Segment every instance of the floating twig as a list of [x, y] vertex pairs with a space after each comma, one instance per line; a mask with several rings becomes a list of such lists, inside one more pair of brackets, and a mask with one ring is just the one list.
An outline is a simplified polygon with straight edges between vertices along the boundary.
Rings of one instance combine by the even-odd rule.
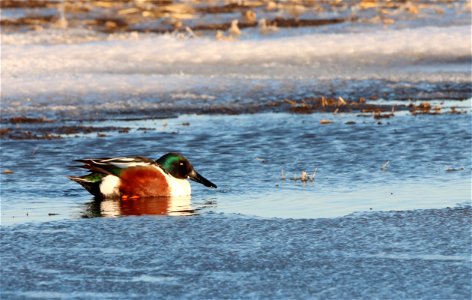
[[310, 175], [305, 171], [303, 170], [301, 173], [300, 177], [294, 176], [290, 178], [292, 181], [296, 181], [300, 180], [302, 182], [314, 182], [317, 173], [317, 169], [316, 167], [312, 175]]
[[322, 119], [321, 121], [320, 119], [320, 124], [325, 125], [333, 123], [333, 121], [326, 119]]
[[381, 167], [380, 169], [383, 171], [386, 171], [388, 168], [390, 164], [390, 161], [386, 161]]
[[281, 171], [281, 180], [284, 181], [285, 179], [285, 173], [283, 168]]
[[455, 168], [453, 167], [446, 166], [446, 172], [454, 172], [461, 171], [465, 170], [464, 167]]

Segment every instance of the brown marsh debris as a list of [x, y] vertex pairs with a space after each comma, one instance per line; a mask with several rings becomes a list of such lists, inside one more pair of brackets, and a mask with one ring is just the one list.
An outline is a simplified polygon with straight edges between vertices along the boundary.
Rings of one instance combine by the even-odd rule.
[[[97, 133], [98, 136], [107, 136], [102, 132], [110, 132], [114, 131], [120, 133], [128, 133], [131, 128], [125, 127], [115, 127], [111, 126], [105, 127], [99, 127], [76, 125], [78, 126], [50, 126], [46, 127], [30, 126], [23, 127], [17, 125], [16, 127], [0, 128], [0, 139], [25, 140], [45, 140], [60, 139], [65, 136], [84, 134]], [[27, 125], [31, 123], [23, 123]], [[16, 124], [22, 124], [21, 122]]]
[[[309, 182], [314, 182], [315, 180], [318, 168], [315, 168], [314, 172], [312, 174], [308, 174], [304, 169], [301, 173], [300, 176], [294, 176], [290, 177], [290, 180], [294, 181]], [[286, 175], [284, 169], [281, 170], [281, 176], [280, 178], [283, 182], [286, 178]]]
[[331, 124], [334, 122], [334, 121], [326, 119], [321, 119], [320, 122], [320, 124], [324, 125]]
[[291, 105], [288, 109], [290, 112], [297, 113], [307, 114], [315, 112], [330, 112], [334, 114], [341, 113], [347, 113], [356, 112], [380, 114], [387, 111], [394, 111], [394, 105], [383, 104], [385, 105], [369, 103], [362, 98], [357, 100], [348, 99], [346, 100], [341, 97], [333, 98], [320, 97], [318, 98], [308, 98], [300, 100], [296, 100], [284, 99], [283, 102]]
[[[274, 28], [320, 26], [353, 21], [372, 24], [392, 25], [405, 14], [411, 17], [419, 16], [422, 11], [429, 11], [438, 14], [444, 13], [445, 6], [454, 1], [448, 0], [427, 1], [421, 0], [355, 0], [351, 1], [331, 0], [310, 1], [290, 0], [283, 1], [265, 0], [227, 1], [199, 0], [188, 1], [180, 0], [122, 0], [118, 1], [108, 0], [1, 0], [0, 9], [25, 9], [28, 13], [16, 18], [11, 17], [0, 20], [2, 27], [17, 27], [21, 26], [32, 29], [40, 27], [52, 27], [63, 24], [60, 28], [70, 27], [79, 28], [88, 28], [105, 32], [116, 32], [129, 31], [162, 33], [177, 31], [182, 31], [188, 28], [194, 31], [220, 30], [225, 31], [229, 29], [231, 25], [223, 16], [230, 15], [238, 18], [240, 29], [258, 26], [260, 20], [264, 19], [266, 24]], [[468, 2], [458, 4], [455, 9], [460, 12], [471, 8]], [[333, 17], [320, 18], [323, 14]]]
[[[29, 9], [27, 15], [16, 18], [1, 18], [0, 25], [4, 27], [26, 27], [34, 30], [38, 28], [55, 27], [60, 24], [59, 28], [74, 27], [85, 27], [109, 33], [127, 31], [144, 32], [167, 33], [189, 29], [193, 31], [228, 30], [231, 26], [232, 21], [222, 20], [224, 18], [208, 18], [209, 15], [239, 14], [239, 28], [258, 27], [258, 21], [257, 14], [264, 15], [267, 20], [267, 25], [282, 27], [318, 26], [351, 21], [353, 17], [325, 19], [301, 17], [299, 12], [307, 10], [317, 10], [314, 6], [317, 2], [293, 5], [289, 3], [277, 3], [270, 1], [242, 1], [225, 3], [210, 1], [177, 1], [167, 0], [139, 1], [125, 0], [119, 1], [103, 0], [99, 1], [77, 0], [73, 1], [69, 0], [60, 1], [56, 0], [1, 0], [0, 8], [16, 9]], [[275, 13], [284, 13], [284, 17], [279, 16]], [[200, 21], [204, 16], [205, 22]], [[330, 3], [324, 3], [326, 7]], [[337, 6], [331, 6], [332, 10]], [[298, 10], [293, 8], [298, 6]], [[41, 9], [45, 10], [42, 14]]]
[[294, 176], [290, 178], [293, 181], [310, 182], [314, 182], [316, 177], [317, 169], [316, 167], [314, 171], [311, 175], [307, 173], [307, 172], [303, 170], [300, 175], [301, 176]]
[[58, 139], [62, 138], [59, 135], [53, 134], [49, 132], [36, 132], [33, 130], [28, 130], [17, 128], [1, 128], [0, 131], [0, 139], [26, 140], [47, 140]]
[[463, 171], [466, 169], [463, 167], [454, 167], [446, 166], [446, 167], [445, 171], [448, 172], [454, 172]]
[[36, 118], [21, 116], [17, 116], [19, 117], [12, 117], [6, 120], [2, 120], [2, 123], [20, 124], [27, 123], [25, 124], [38, 123], [53, 123], [54, 121], [49, 119], [43, 118]]
[[[165, 109], [147, 109], [145, 113], [140, 110], [126, 112], [130, 114], [142, 114], [142, 117], [124, 119], [125, 121], [142, 120], [157, 118], [164, 119], [182, 114], [231, 115], [250, 114], [270, 112], [275, 113], [287, 112], [297, 114], [310, 114], [319, 112], [336, 114], [345, 113], [357, 113], [356, 117], [367, 117], [379, 120], [394, 117], [396, 111], [410, 111], [411, 115], [426, 114], [432, 115], [447, 114], [463, 114], [468, 112], [464, 107], [450, 107], [448, 111], [441, 107], [442, 104], [434, 105], [425, 101], [418, 105], [405, 103], [393, 105], [376, 101], [367, 101], [366, 98], [346, 99], [339, 97], [311, 97], [298, 100], [290, 99], [284, 99], [259, 103], [235, 104], [236, 103], [210, 105], [202, 107], [181, 107]], [[96, 133], [98, 137], [106, 137], [108, 132], [129, 133], [131, 129], [127, 127], [103, 126], [84, 126], [79, 122], [74, 121], [76, 125], [65, 125], [61, 120], [53, 120], [42, 117], [12, 116], [14, 117], [0, 119], [0, 139], [15, 139], [24, 140], [32, 139], [43, 140], [58, 139], [66, 136]], [[327, 118], [320, 120], [320, 124], [326, 125], [335, 122]], [[155, 129], [142, 127], [136, 130], [146, 132]], [[353, 120], [344, 123], [348, 125], [357, 124]], [[190, 123], [182, 123], [181, 126], [190, 126]], [[116, 112], [121, 116], [122, 112]], [[104, 120], [94, 120], [99, 122]]]
[[[409, 105], [409, 110], [412, 115], [436, 115], [440, 114], [444, 110], [443, 109], [440, 104], [433, 107], [429, 102], [422, 102], [418, 105], [412, 104]], [[467, 112], [462, 110], [457, 110], [457, 107], [453, 106], [451, 106], [449, 111], [444, 112], [444, 113], [455, 114], [463, 114]]]
[[431, 104], [427, 102], [421, 102], [419, 105], [411, 104], [409, 106], [410, 113], [413, 115], [422, 114], [438, 114], [440, 113], [440, 109], [432, 111], [431, 108]]

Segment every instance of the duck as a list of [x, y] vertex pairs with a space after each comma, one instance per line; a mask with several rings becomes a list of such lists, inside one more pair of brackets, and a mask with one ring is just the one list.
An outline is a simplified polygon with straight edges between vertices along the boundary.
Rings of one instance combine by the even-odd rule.
[[156, 160], [141, 156], [106, 158], [96, 158], [80, 159], [75, 161], [83, 164], [77, 167], [88, 169], [91, 173], [81, 176], [68, 176], [69, 179], [76, 182], [86, 189], [89, 193], [99, 199], [109, 199], [118, 198], [122, 200], [135, 199], [150, 197], [166, 197], [191, 196], [191, 187], [188, 180], [191, 180], [210, 188], [217, 188], [216, 185], [198, 173], [188, 159], [180, 153], [175, 152], [171, 152], [162, 156]]

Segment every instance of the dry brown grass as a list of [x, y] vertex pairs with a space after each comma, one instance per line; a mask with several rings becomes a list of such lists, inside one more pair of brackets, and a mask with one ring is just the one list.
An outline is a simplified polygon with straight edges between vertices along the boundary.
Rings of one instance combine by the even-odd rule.
[[[2, 26], [11, 27], [23, 26], [35, 29], [52, 26], [67, 27], [86, 27], [106, 32], [131, 31], [171, 32], [175, 30], [183, 30], [187, 27], [194, 31], [207, 30], [214, 30], [227, 31], [231, 26], [231, 20], [221, 21], [209, 21], [214, 18], [207, 18], [205, 22], [199, 21], [202, 17], [230, 14], [239, 14], [238, 25], [241, 30], [245, 28], [261, 26], [261, 30], [265, 33], [273, 32], [282, 27], [320, 26], [329, 24], [354, 21], [358, 22], [383, 24], [387, 26], [395, 23], [399, 15], [415, 18], [424, 10], [432, 11], [439, 15], [444, 13], [445, 8], [452, 8], [462, 12], [470, 11], [470, 0], [463, 2], [461, 8], [456, 8], [458, 1], [446, 0], [429, 1], [419, 0], [354, 0], [350, 1], [332, 0], [305, 1], [297, 0], [278, 1], [264, 0], [247, 0], [243, 1], [229, 0], [201, 0], [187, 1], [157, 0], [102, 0], [98, 1], [88, 0], [1, 0], [0, 8], [16, 8], [29, 9], [27, 15], [19, 18], [4, 18], [0, 21]], [[36, 12], [45, 8], [57, 10], [56, 14], [46, 16]], [[155, 25], [141, 28], [137, 25], [158, 21]], [[318, 17], [325, 13], [340, 17]], [[373, 13], [365, 14], [366, 10]]]

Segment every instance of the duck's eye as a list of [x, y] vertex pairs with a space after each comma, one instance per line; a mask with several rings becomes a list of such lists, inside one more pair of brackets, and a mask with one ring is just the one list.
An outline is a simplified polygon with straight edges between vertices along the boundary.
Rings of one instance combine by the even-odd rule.
[[182, 162], [180, 162], [179, 165], [183, 166], [185, 164]]

